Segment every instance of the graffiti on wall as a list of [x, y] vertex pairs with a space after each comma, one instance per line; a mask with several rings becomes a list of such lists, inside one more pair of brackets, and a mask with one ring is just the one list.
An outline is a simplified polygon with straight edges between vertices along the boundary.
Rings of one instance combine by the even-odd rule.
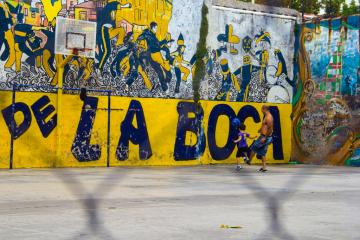
[[[137, 97], [151, 97], [193, 99], [192, 78], [194, 71], [196, 45], [199, 38], [199, 27], [201, 20], [201, 7], [204, 1], [178, 0], [167, 0], [145, 1], [132, 0], [84, 1], [79, 0], [62, 2], [54, 0], [37, 0], [27, 1], [1, 0], [0, 8], [1, 34], [0, 40], [1, 48], [0, 69], [2, 77], [0, 81], [0, 89], [11, 89], [13, 84], [24, 85], [57, 86], [57, 64], [61, 62], [64, 56], [54, 54], [56, 16], [97, 22], [96, 39], [96, 59], [84, 59], [75, 57], [65, 66], [63, 83], [65, 87], [76, 88], [82, 87], [111, 90], [114, 95]], [[249, 14], [233, 14], [227, 19], [225, 11], [211, 11], [209, 16], [211, 31], [209, 38], [208, 55], [204, 57], [207, 75], [200, 90], [202, 99], [259, 102], [290, 103], [292, 98], [292, 52], [294, 19], [283, 19], [272, 16], [253, 16]], [[220, 19], [218, 23], [213, 19]]]
[[[112, 166], [125, 165], [188, 165], [218, 163], [231, 163], [235, 161], [236, 145], [232, 140], [237, 127], [230, 123], [236, 117], [242, 120], [248, 127], [249, 133], [255, 136], [261, 125], [262, 114], [261, 109], [262, 104], [248, 103], [225, 103], [213, 101], [203, 101], [200, 106], [191, 101], [168, 99], [127, 98], [115, 96], [89, 96], [82, 102], [77, 95], [63, 95], [63, 119], [61, 123], [57, 122], [57, 95], [53, 93], [37, 93], [21, 92], [16, 94], [15, 104], [12, 106], [12, 93], [7, 91], [0, 91], [0, 97], [5, 100], [0, 103], [0, 132], [1, 136], [0, 161], [0, 168], [9, 167], [11, 133], [14, 139], [13, 148], [13, 168], [27, 167], [82, 166], [106, 166], [107, 162]], [[292, 106], [281, 104], [270, 104], [270, 110], [274, 118], [274, 143], [270, 146], [267, 158], [272, 163], [286, 163], [290, 157], [290, 134], [283, 130], [290, 127], [291, 122], [290, 115]], [[60, 159], [56, 156], [58, 147], [60, 151]], [[107, 106], [114, 110], [109, 115]], [[61, 136], [61, 144], [56, 140]], [[60, 124], [62, 132], [58, 132]]]
[[294, 139], [296, 144], [294, 157], [307, 160], [312, 157], [310, 153], [319, 154], [319, 150], [327, 149], [324, 159], [333, 164], [343, 164], [347, 160], [355, 160], [360, 158], [359, 151], [360, 143], [359, 139], [360, 129], [360, 70], [359, 66], [360, 58], [359, 27], [360, 16], [349, 16], [351, 17], [317, 21], [305, 24], [302, 32], [300, 54], [303, 62], [300, 68], [301, 82], [302, 96], [294, 109]]

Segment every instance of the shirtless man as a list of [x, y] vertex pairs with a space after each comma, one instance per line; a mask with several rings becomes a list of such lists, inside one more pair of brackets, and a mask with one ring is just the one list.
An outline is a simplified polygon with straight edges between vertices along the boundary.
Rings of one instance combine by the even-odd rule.
[[260, 135], [258, 139], [255, 140], [255, 141], [250, 148], [251, 150], [250, 158], [245, 162], [250, 165], [252, 159], [255, 155], [256, 153], [257, 158], [262, 160], [262, 167], [258, 170], [261, 172], [265, 172], [267, 171], [266, 166], [266, 154], [268, 147], [272, 142], [273, 126], [273, 117], [270, 112], [269, 110], [269, 106], [263, 105], [262, 108], [262, 112], [264, 116], [261, 127], [259, 130]]

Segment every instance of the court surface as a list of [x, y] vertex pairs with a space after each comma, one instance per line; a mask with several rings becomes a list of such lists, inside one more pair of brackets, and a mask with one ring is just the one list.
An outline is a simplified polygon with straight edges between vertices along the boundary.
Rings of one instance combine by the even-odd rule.
[[[258, 166], [245, 167], [241, 172], [236, 172], [233, 165], [215, 166], [132, 168], [41, 169], [0, 170], [0, 239], [32, 239], [37, 240], [60, 239], [93, 239], [196, 240], [262, 239], [360, 239], [360, 168], [340, 167], [326, 167], [298, 165], [284, 165], [270, 166], [270, 173], [257, 173]], [[221, 224], [242, 228], [220, 228]]]

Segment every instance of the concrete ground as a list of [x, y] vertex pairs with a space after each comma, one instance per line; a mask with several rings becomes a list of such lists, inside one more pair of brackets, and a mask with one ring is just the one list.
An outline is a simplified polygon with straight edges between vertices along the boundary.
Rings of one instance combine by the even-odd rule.
[[[340, 167], [320, 167], [299, 165], [270, 166], [270, 172], [264, 174], [256, 172], [257, 166], [247, 167], [240, 172], [236, 172], [231, 164], [221, 166], [209, 166], [161, 168], [99, 168], [4, 170], [0, 170], [0, 239], [32, 239], [37, 240], [70, 239], [183, 240], [275, 239], [360, 239], [360, 168]], [[219, 228], [223, 224], [242, 228]]]

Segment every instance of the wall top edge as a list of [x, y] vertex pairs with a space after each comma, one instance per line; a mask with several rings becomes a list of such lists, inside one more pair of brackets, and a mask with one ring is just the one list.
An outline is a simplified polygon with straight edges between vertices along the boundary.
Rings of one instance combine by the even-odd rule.
[[296, 17], [297, 18], [301, 18], [301, 13], [295, 10], [286, 8], [276, 7], [264, 5], [248, 3], [234, 0], [212, 0], [212, 6], [231, 8], [242, 10], [258, 12], [280, 15]]

